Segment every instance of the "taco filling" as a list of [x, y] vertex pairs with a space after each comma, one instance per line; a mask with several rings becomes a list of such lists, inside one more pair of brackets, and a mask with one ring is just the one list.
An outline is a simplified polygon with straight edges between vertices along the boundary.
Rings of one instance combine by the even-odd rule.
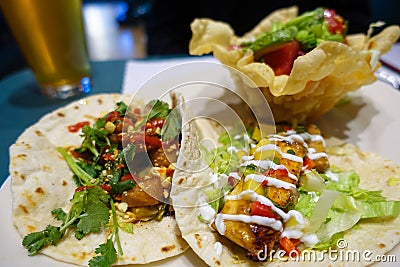
[[345, 232], [353, 228], [363, 219], [394, 218], [400, 213], [400, 201], [388, 201], [379, 191], [371, 191], [359, 187], [360, 177], [353, 171], [342, 171], [336, 166], [330, 165], [324, 139], [319, 129], [314, 125], [286, 128], [277, 134], [273, 134], [261, 139], [256, 128], [254, 137], [248, 146], [235, 147], [231, 145], [237, 143], [225, 138], [218, 139], [226, 141], [223, 146], [211, 152], [215, 157], [210, 162], [212, 187], [205, 189], [203, 199], [209, 203], [200, 207], [198, 219], [207, 224], [215, 231], [246, 251], [246, 257], [252, 261], [273, 261], [272, 252], [281, 251], [287, 256], [300, 255], [301, 251], [311, 249], [323, 249], [334, 247], [338, 239], [342, 238]]
[[[91, 233], [98, 233], [103, 229], [108, 229], [103, 244], [99, 243], [95, 250], [96, 256], [89, 260], [89, 266], [111, 266], [124, 254], [119, 235], [122, 231], [134, 235], [136, 223], [152, 221], [160, 221], [165, 217], [173, 217], [173, 209], [170, 203], [169, 195], [172, 176], [180, 145], [179, 127], [180, 123], [177, 112], [172, 110], [167, 103], [157, 100], [148, 103], [143, 110], [136, 107], [132, 108], [122, 101], [117, 102], [115, 108], [100, 117], [91, 125], [91, 121], [81, 121], [65, 128], [66, 134], [79, 132], [83, 142], [77, 147], [56, 147], [58, 151], [64, 159], [72, 172], [75, 185], [74, 193], [70, 202], [70, 208], [68, 212], [61, 207], [52, 210], [51, 214], [60, 222], [59, 226], [48, 225], [45, 229], [27, 234], [22, 241], [23, 246], [28, 249], [30, 255], [34, 255], [48, 246], [57, 246], [64, 238], [68, 232], [74, 232], [76, 240], [81, 240]], [[171, 229], [158, 229], [162, 231], [175, 231]]]
[[338, 14], [334, 10], [320, 7], [312, 11], [306, 12], [295, 18], [285, 23], [277, 21], [273, 22], [272, 29], [258, 36], [256, 40], [244, 42], [239, 46], [233, 48], [237, 49], [241, 48], [245, 50], [250, 48], [254, 53], [254, 61], [258, 62], [262, 62], [269, 65], [274, 71], [275, 75], [290, 74], [294, 61], [297, 57], [305, 54], [313, 49], [322, 42], [327, 41], [345, 42], [347, 26], [347, 22]]
[[[376, 81], [374, 73], [381, 65], [378, 58], [389, 51], [400, 35], [400, 27], [396, 25], [385, 26], [383, 22], [372, 23], [367, 33], [347, 34], [347, 25], [352, 23], [346, 20], [332, 9], [321, 7], [299, 14], [296, 6], [274, 10], [263, 19], [251, 30], [242, 36], [236, 35], [233, 28], [227, 23], [206, 18], [196, 18], [191, 22], [192, 37], [189, 44], [189, 54], [194, 55], [202, 55], [212, 53], [214, 57], [222, 63], [238, 70], [249, 77], [258, 88], [254, 88], [232, 74], [238, 86], [246, 93], [256, 89], [262, 92], [269, 104], [276, 123], [308, 122], [312, 122], [333, 108], [336, 103], [346, 96], [348, 92], [356, 91], [363, 86]], [[383, 30], [374, 35], [374, 28], [386, 26]], [[257, 99], [252, 99], [249, 93], [250, 102], [257, 103]]]

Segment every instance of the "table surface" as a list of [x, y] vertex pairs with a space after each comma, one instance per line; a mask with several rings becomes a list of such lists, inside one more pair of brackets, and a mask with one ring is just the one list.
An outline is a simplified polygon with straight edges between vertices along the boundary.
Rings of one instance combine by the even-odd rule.
[[39, 94], [39, 88], [30, 69], [24, 69], [8, 76], [0, 81], [0, 103], [3, 116], [1, 123], [0, 162], [0, 185], [2, 185], [9, 175], [9, 148], [26, 128], [38, 121], [41, 117], [47, 113], [82, 97], [93, 94], [119, 92], [121, 91], [126, 61], [119, 60], [117, 61], [110, 61], [92, 62], [92, 73], [93, 87], [91, 92], [83, 96], [75, 97], [65, 100], [61, 100], [51, 99], [45, 96]]

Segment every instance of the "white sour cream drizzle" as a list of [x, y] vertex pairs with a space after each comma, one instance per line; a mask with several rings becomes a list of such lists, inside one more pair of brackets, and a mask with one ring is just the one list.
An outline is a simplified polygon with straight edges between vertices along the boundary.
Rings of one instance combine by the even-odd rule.
[[[226, 214], [220, 213], [215, 215], [215, 211], [208, 204], [200, 209], [203, 219], [212, 221], [214, 217], [215, 226], [217, 230], [221, 235], [225, 235], [225, 220], [234, 221], [240, 221], [246, 223], [253, 223], [268, 227], [281, 232], [281, 237], [285, 237], [299, 239], [307, 246], [312, 246], [319, 242], [316, 234], [306, 234], [302, 231], [305, 226], [305, 219], [300, 212], [293, 210], [286, 212], [275, 206], [271, 200], [264, 196], [258, 194], [252, 190], [246, 190], [236, 195], [229, 195], [225, 196], [225, 200], [235, 200], [244, 199], [252, 201], [257, 201], [265, 205], [270, 206], [272, 210], [280, 216], [282, 220], [262, 216], [238, 214]], [[306, 150], [306, 154], [312, 161], [324, 157], [328, 157], [326, 153], [322, 152], [318, 152], [313, 148], [309, 148], [307, 143], [312, 142], [321, 142], [325, 148], [325, 141], [321, 135], [312, 135], [308, 133], [303, 133], [299, 134], [293, 130], [285, 131], [286, 136], [276, 135], [270, 135], [268, 139], [270, 142], [284, 141], [291, 143], [296, 142], [303, 145]], [[283, 165], [279, 165], [270, 160], [254, 160], [254, 156], [248, 155], [241, 158], [241, 166], [245, 166], [254, 165], [265, 170], [272, 169], [283, 169], [287, 171], [290, 178], [296, 181], [299, 179], [294, 175]], [[245, 177], [245, 181], [251, 179], [257, 182], [267, 181], [269, 185], [279, 188], [292, 189], [296, 189], [295, 185], [275, 178], [257, 174], [250, 174]], [[268, 144], [257, 148], [256, 152], [266, 151], [270, 150], [275, 151], [283, 158], [296, 162], [303, 163], [303, 158], [287, 153], [283, 153], [277, 145], [273, 144]], [[290, 218], [294, 218], [296, 225], [284, 229], [283, 223], [287, 222]], [[338, 179], [337, 175], [328, 170], [326, 175], [336, 182]], [[229, 176], [240, 179], [238, 173], [230, 173]], [[218, 255], [219, 248], [219, 244], [214, 245]], [[229, 148], [230, 152], [234, 152], [235, 148]]]
[[268, 139], [271, 141], [285, 141], [291, 143], [295, 142], [300, 143], [307, 148], [307, 155], [310, 159], [315, 160], [323, 157], [328, 158], [327, 154], [323, 152], [318, 152], [318, 153], [312, 148], [308, 148], [307, 142], [321, 142], [324, 147], [325, 147], [325, 142], [324, 138], [320, 135], [312, 135], [308, 133], [304, 133], [298, 134], [293, 130], [286, 132], [286, 136], [277, 135], [273, 135]]
[[254, 174], [250, 174], [245, 177], [245, 182], [246, 182], [250, 179], [251, 179], [257, 182], [261, 183], [265, 181], [269, 182], [268, 183], [268, 186], [273, 186], [278, 188], [291, 189], [296, 189], [296, 186], [293, 184], [274, 178], [263, 175]]
[[[255, 223], [261, 225], [270, 227], [275, 230], [280, 231], [283, 229], [283, 225], [281, 221], [276, 219], [262, 216], [253, 216], [241, 214], [238, 215], [224, 214], [221, 213], [216, 215], [215, 224], [218, 232], [223, 236], [225, 232], [225, 225], [224, 220], [239, 221], [247, 223]], [[236, 195], [225, 196], [225, 200], [234, 200], [245, 199], [253, 201], [257, 201], [265, 205], [270, 206], [272, 210], [278, 214], [283, 220], [285, 222], [293, 217], [299, 225], [304, 226], [304, 219], [301, 213], [295, 210], [291, 210], [287, 213], [275, 206], [271, 200], [263, 196], [258, 194], [252, 190], [246, 190]]]
[[216, 256], [217, 254], [218, 256], [222, 254], [222, 251], [223, 247], [221, 243], [220, 242], [216, 242], [215, 244], [214, 242], [214, 248], [216, 252]]
[[261, 168], [265, 170], [272, 169], [276, 170], [280, 169], [285, 170], [288, 172], [288, 177], [292, 179], [293, 180], [297, 181], [298, 179], [296, 176], [289, 172], [289, 170], [285, 167], [287, 166], [275, 164], [273, 161], [269, 160], [253, 160], [253, 159], [252, 155], [249, 159], [249, 157], [242, 157], [242, 161], [245, 161], [239, 166], [245, 166], [252, 165], [252, 164]]

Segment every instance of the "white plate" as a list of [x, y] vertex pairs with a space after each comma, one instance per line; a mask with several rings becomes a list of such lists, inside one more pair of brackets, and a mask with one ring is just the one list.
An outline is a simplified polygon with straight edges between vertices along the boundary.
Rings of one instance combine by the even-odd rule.
[[[371, 85], [366, 86], [352, 94], [352, 102], [344, 106], [338, 107], [333, 110], [317, 121], [318, 126], [322, 129], [324, 133], [330, 134], [346, 140], [356, 145], [362, 149], [377, 153], [399, 164], [400, 164], [399, 142], [397, 137], [400, 132], [400, 107], [400, 92], [379, 81]], [[0, 235], [2, 239], [0, 246], [0, 266], [49, 266], [64, 267], [72, 265], [56, 261], [48, 257], [41, 255], [29, 257], [26, 250], [21, 246], [21, 238], [12, 223], [11, 215], [12, 199], [10, 188], [11, 182], [9, 177], [0, 190]], [[190, 249], [186, 253], [169, 259], [153, 263], [145, 266], [204, 266], [204, 264]], [[135, 75], [139, 77], [143, 74], [140, 68], [135, 69], [131, 68], [132, 73], [127, 73], [126, 76]], [[398, 245], [395, 249], [388, 253], [397, 257], [397, 261], [400, 261], [400, 249]], [[375, 266], [397, 266], [397, 263], [380, 263]], [[130, 85], [125, 82], [125, 88]], [[161, 91], [166, 88], [160, 88]], [[199, 71], [194, 69], [193, 72]]]

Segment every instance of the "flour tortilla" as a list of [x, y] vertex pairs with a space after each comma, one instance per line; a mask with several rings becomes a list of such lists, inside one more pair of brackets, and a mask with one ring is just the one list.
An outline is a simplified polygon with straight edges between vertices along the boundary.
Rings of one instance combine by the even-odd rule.
[[[62, 156], [57, 152], [56, 147], [77, 146], [81, 144], [81, 138], [78, 133], [72, 133], [68, 131], [67, 126], [76, 124], [78, 122], [88, 120], [93, 123], [96, 118], [114, 109], [117, 102], [122, 100], [126, 103], [130, 103], [131, 97], [127, 95], [113, 94], [99, 94], [78, 101], [57, 110], [45, 116], [35, 124], [26, 130], [10, 148], [10, 173], [12, 178], [13, 214], [13, 221], [22, 237], [29, 233], [42, 230], [49, 224], [54, 225], [58, 223], [52, 216], [50, 212], [56, 208], [62, 208], [67, 211], [76, 186], [72, 178], [73, 175]], [[153, 221], [135, 224], [133, 235], [119, 230], [124, 255], [119, 257], [117, 264], [148, 263], [183, 253], [188, 247], [187, 243], [182, 239], [174, 217], [165, 217], [160, 221]], [[40, 252], [57, 260], [82, 265], [87, 265], [89, 260], [95, 256], [94, 249], [106, 241], [106, 229], [97, 234], [89, 234], [79, 242], [70, 231], [56, 247], [52, 246], [45, 248]]]
[[[285, 262], [280, 261], [268, 262], [256, 262], [246, 259], [246, 252], [240, 247], [211, 229], [207, 224], [201, 222], [198, 218], [201, 200], [201, 192], [210, 181], [209, 175], [212, 170], [206, 169], [197, 173], [196, 168], [201, 165], [199, 161], [200, 152], [198, 145], [198, 137], [192, 134], [186, 137], [182, 146], [181, 157], [178, 163], [178, 167], [175, 173], [171, 195], [174, 205], [176, 219], [183, 237], [198, 256], [211, 266], [329, 266], [365, 266], [373, 263], [366, 260], [361, 257], [361, 261], [331, 261], [327, 255], [320, 261], [315, 261]], [[344, 143], [337, 139], [331, 138], [327, 140], [330, 162], [344, 170], [355, 170], [361, 177], [360, 187], [371, 190], [382, 190], [382, 194], [391, 200], [400, 200], [399, 192], [400, 184], [390, 186], [386, 183], [390, 177], [400, 179], [400, 166], [371, 152], [363, 152], [353, 145]], [[348, 243], [346, 250], [356, 250], [362, 253], [368, 250], [372, 252], [371, 259], [376, 255], [381, 255], [393, 249], [400, 241], [400, 217], [393, 219], [364, 221], [346, 233], [344, 238]], [[222, 243], [222, 250], [217, 249]], [[186, 166], [185, 168], [179, 168], [179, 166]], [[218, 136], [213, 136], [215, 141]], [[189, 170], [187, 166], [191, 166]]]

